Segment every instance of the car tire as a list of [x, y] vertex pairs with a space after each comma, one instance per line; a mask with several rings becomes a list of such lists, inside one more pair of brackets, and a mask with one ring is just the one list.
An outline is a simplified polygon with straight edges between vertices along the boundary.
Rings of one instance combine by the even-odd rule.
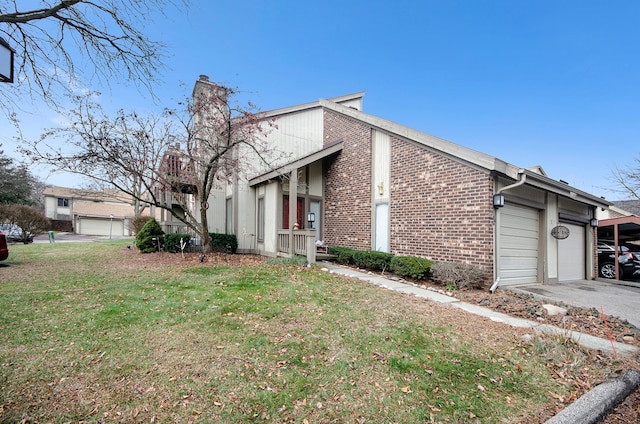
[[[604, 278], [611, 279], [615, 279], [616, 276], [615, 265], [614, 263], [609, 262], [600, 265], [600, 275]], [[620, 276], [622, 276], [622, 271], [620, 271]]]

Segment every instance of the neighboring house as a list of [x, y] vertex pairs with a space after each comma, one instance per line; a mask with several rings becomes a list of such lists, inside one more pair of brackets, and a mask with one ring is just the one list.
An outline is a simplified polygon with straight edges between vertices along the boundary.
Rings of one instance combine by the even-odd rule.
[[631, 214], [635, 215], [640, 216], [640, 200], [626, 200], [622, 201], [613, 201], [613, 206], [611, 209], [615, 208], [623, 211], [622, 215], [627, 215]]
[[[212, 213], [208, 217], [211, 226], [238, 235], [239, 250], [272, 256], [299, 253], [305, 250], [295, 239], [294, 225], [328, 245], [381, 251], [429, 258], [437, 261], [462, 262], [481, 266], [486, 272], [487, 282], [508, 285], [531, 283], [546, 283], [595, 278], [597, 266], [594, 252], [596, 208], [608, 208], [610, 202], [548, 177], [540, 167], [520, 168], [494, 157], [363, 112], [362, 107], [363, 92], [265, 112], [262, 117], [276, 120], [277, 128], [266, 137], [275, 150], [290, 153], [291, 159], [226, 185], [212, 195], [209, 201]], [[202, 76], [196, 83], [196, 90], [215, 85]], [[313, 213], [314, 222], [308, 223], [308, 213]]]
[[[48, 187], [44, 189], [45, 203], [45, 214], [52, 222], [56, 229], [72, 232], [79, 234], [109, 236], [131, 236], [130, 220], [135, 216], [133, 202], [131, 197], [117, 190], [95, 191], [61, 187]], [[144, 214], [149, 215], [148, 207]]]

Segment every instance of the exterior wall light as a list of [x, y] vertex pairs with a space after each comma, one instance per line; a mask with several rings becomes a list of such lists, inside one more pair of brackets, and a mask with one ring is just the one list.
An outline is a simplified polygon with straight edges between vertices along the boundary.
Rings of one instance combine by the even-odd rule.
[[504, 207], [505, 202], [504, 195], [505, 194], [499, 193], [493, 195], [493, 207], [496, 209]]
[[598, 227], [599, 221], [598, 223], [598, 219], [594, 218], [591, 218], [589, 224], [590, 222], [590, 226], [596, 228], [594, 227]]
[[313, 224], [315, 221], [315, 213], [313, 212], [309, 212], [307, 218], [309, 224], [309, 228], [312, 229], [313, 229]]
[[0, 36], [0, 82], [13, 83], [14, 77], [14, 56], [15, 52], [5, 40]]

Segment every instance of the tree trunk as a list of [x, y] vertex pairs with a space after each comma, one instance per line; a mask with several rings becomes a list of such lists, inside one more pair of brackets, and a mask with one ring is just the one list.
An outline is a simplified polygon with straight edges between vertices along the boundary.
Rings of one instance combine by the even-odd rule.
[[207, 208], [207, 202], [201, 202], [200, 213], [200, 227], [201, 237], [202, 243], [203, 253], [208, 253], [212, 251], [211, 240], [208, 229]]

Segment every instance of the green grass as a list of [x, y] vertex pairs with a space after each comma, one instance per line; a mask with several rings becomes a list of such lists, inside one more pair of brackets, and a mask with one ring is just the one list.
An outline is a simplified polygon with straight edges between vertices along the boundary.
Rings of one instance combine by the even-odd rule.
[[182, 260], [179, 254], [171, 256], [173, 263], [158, 264], [152, 256], [126, 250], [126, 241], [101, 242], [11, 246], [10, 267], [0, 268], [0, 422], [18, 422], [24, 413], [37, 422], [279, 422], [475, 422], [476, 416], [482, 423], [535, 422], [550, 401], [548, 394], [569, 390], [556, 384], [548, 374], [545, 359], [531, 353], [509, 328], [491, 336], [491, 344], [468, 340], [460, 326], [451, 322], [462, 313], [290, 262], [256, 263], [252, 266], [236, 266], [233, 262]]

